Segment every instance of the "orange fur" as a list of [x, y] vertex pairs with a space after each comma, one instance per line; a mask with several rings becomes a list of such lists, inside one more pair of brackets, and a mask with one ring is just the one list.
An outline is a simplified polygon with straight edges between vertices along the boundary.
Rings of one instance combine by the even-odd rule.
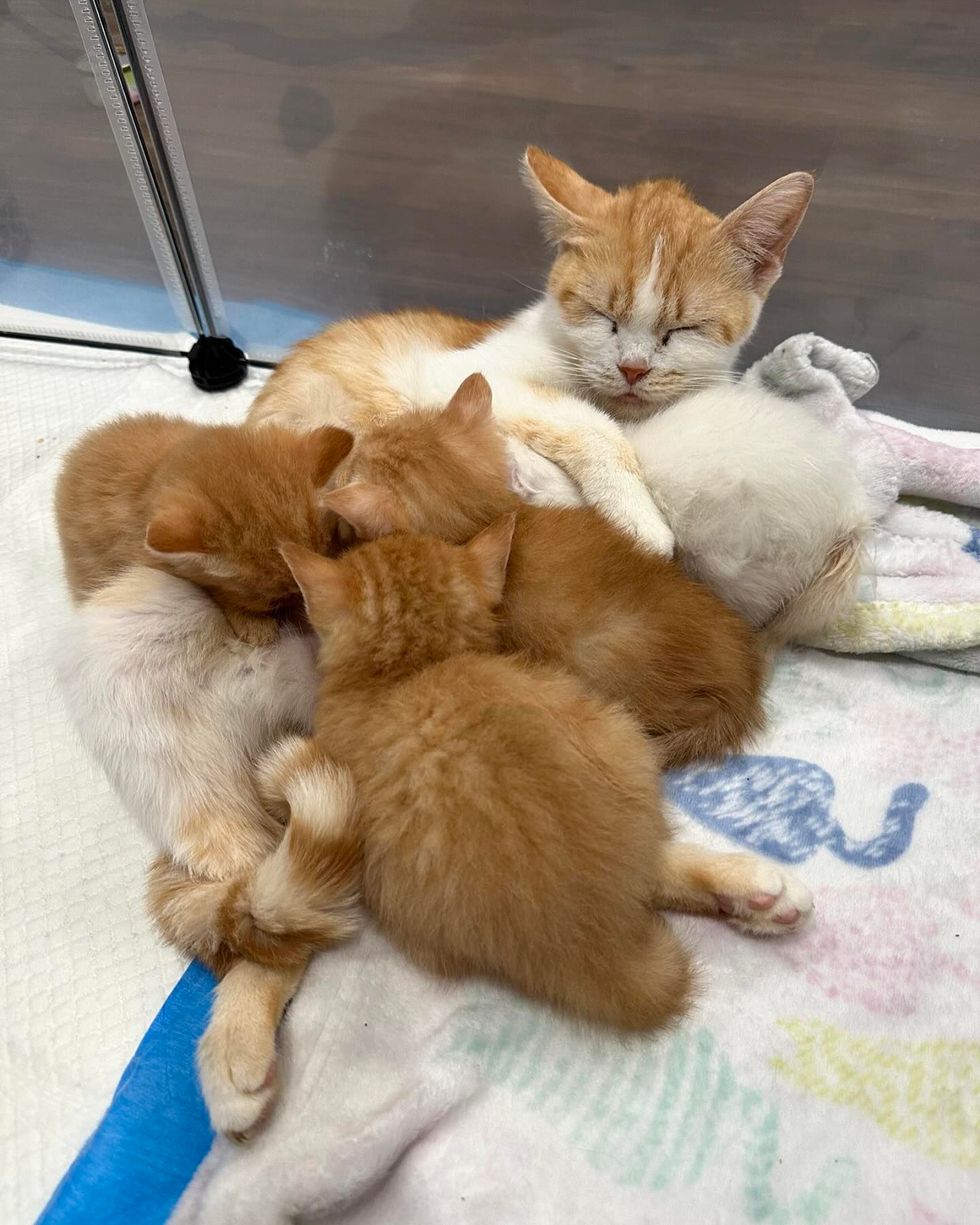
[[273, 423], [306, 429], [313, 423], [364, 428], [403, 411], [407, 406], [403, 395], [383, 377], [382, 360], [407, 361], [420, 346], [437, 350], [467, 348], [485, 338], [500, 326], [500, 321], [474, 321], [432, 309], [408, 309], [343, 321], [296, 345], [275, 370], [251, 406], [247, 420], [250, 425]]
[[[671, 178], [645, 180], [610, 193], [586, 181], [562, 161], [532, 146], [525, 155], [525, 174], [541, 211], [546, 231], [561, 247], [549, 274], [549, 289], [569, 318], [582, 318], [595, 309], [618, 319], [631, 316], [650, 269], [652, 252], [658, 251], [659, 316], [653, 321], [654, 331], [705, 320], [705, 331], [728, 346], [746, 335], [754, 322], [754, 296], [765, 295], [780, 273], [781, 260], [807, 209], [813, 186], [811, 176], [802, 173], [786, 176], [724, 219], [698, 204], [681, 181]], [[777, 184], [785, 184], [762, 219], [757, 213], [760, 198], [773, 195]], [[773, 235], [764, 243], [768, 226]]]
[[[543, 220], [546, 235], [559, 247], [548, 277], [548, 290], [568, 324], [580, 325], [596, 314], [627, 321], [639, 310], [649, 331], [662, 337], [670, 330], [696, 327], [705, 344], [729, 355], [721, 364], [726, 369], [755, 326], [760, 308], [781, 272], [786, 251], [806, 212], [814, 189], [811, 175], [799, 171], [775, 181], [723, 218], [698, 204], [683, 184], [674, 178], [649, 179], [611, 192], [589, 182], [556, 157], [531, 146], [524, 155], [524, 174]], [[406, 310], [342, 322], [297, 345], [273, 374], [249, 411], [250, 424], [274, 422], [304, 428], [317, 422], [364, 428], [408, 407], [403, 391], [384, 370], [405, 368], [418, 350], [468, 349], [509, 325], [503, 320], [477, 322], [431, 310]], [[641, 385], [647, 390], [635, 395], [624, 385], [613, 393], [570, 368], [563, 387], [593, 400], [615, 418], [638, 420], [718, 375], [718, 369], [669, 362]], [[647, 320], [642, 299], [655, 252], [658, 271], [655, 315]]]
[[479, 375], [466, 381], [445, 411], [407, 414], [358, 438], [353, 451], [337, 472], [337, 479], [353, 482], [327, 495], [326, 501], [366, 539], [397, 529], [432, 533], [459, 544], [500, 515], [517, 509], [517, 523], [501, 611], [505, 647], [571, 670], [599, 696], [624, 703], [650, 733], [659, 737], [665, 765], [672, 766], [737, 750], [763, 725], [764, 657], [749, 626], [703, 585], [687, 577], [674, 563], [647, 553], [614, 529], [594, 510], [524, 507], [506, 486], [506, 452], [490, 413], [489, 389]]
[[318, 492], [352, 443], [349, 433], [327, 427], [302, 436], [283, 429], [255, 432], [232, 426], [206, 426], [175, 418], [147, 415], [121, 418], [87, 433], [68, 454], [56, 489], [56, 512], [68, 584], [75, 599], [83, 598], [133, 564], [150, 565], [191, 580], [209, 592], [241, 637], [261, 643], [276, 636], [275, 617], [296, 607], [296, 587], [276, 550], [281, 540], [301, 540], [316, 552], [329, 547], [334, 517], [318, 503]]
[[397, 535], [357, 548], [335, 562], [290, 545], [283, 549], [306, 598], [310, 618], [321, 637], [322, 680], [315, 727], [317, 749], [349, 767], [357, 783], [364, 848], [364, 899], [384, 929], [419, 963], [440, 975], [489, 975], [580, 1017], [632, 1031], [667, 1024], [685, 1011], [692, 987], [688, 957], [666, 923], [650, 910], [668, 832], [661, 807], [657, 761], [639, 726], [623, 710], [590, 696], [575, 680], [552, 667], [496, 655], [499, 629], [493, 609], [501, 597], [514, 518], [509, 515], [462, 548], [428, 537]]

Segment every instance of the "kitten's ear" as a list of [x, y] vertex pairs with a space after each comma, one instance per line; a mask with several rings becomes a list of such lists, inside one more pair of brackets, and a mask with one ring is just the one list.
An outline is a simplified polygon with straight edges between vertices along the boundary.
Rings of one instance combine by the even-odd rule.
[[349, 606], [351, 594], [347, 571], [342, 562], [330, 559], [296, 544], [288, 542], [279, 544], [279, 551], [290, 570], [303, 596], [311, 624], [316, 629], [319, 623], [328, 622], [340, 612]]
[[228, 580], [237, 576], [235, 565], [210, 547], [205, 540], [206, 512], [202, 506], [191, 503], [175, 502], [170, 506], [157, 512], [147, 527], [144, 545], [150, 554], [163, 561], [171, 572], [195, 581], [204, 579]]
[[204, 517], [199, 509], [189, 504], [175, 502], [170, 506], [156, 513], [147, 528], [145, 539], [146, 546], [153, 553], [167, 555], [205, 553], [204, 534]]
[[779, 277], [786, 251], [805, 215], [814, 189], [814, 178], [806, 172], [795, 172], [782, 177], [766, 187], [725, 217], [720, 225], [721, 232], [751, 261], [753, 286], [759, 292], [766, 292]]
[[314, 486], [324, 485], [340, 461], [348, 455], [353, 446], [354, 438], [349, 431], [331, 426], [322, 426], [302, 437], [311, 461]]
[[516, 520], [516, 513], [512, 513], [497, 520], [490, 526], [482, 531], [463, 547], [476, 562], [482, 583], [493, 604], [499, 603], [502, 598]]
[[454, 394], [442, 414], [442, 420], [448, 425], [461, 432], [465, 432], [490, 420], [492, 416], [492, 394], [490, 386], [485, 377], [478, 372], [467, 377]]
[[319, 504], [335, 513], [352, 527], [361, 540], [372, 540], [409, 527], [406, 517], [391, 492], [385, 487], [364, 482], [357, 482], [323, 494]]
[[564, 162], [537, 147], [529, 146], [525, 152], [522, 164], [522, 175], [531, 192], [540, 215], [546, 237], [553, 242], [573, 245], [588, 235], [593, 221], [600, 215], [611, 198], [610, 194], [582, 177]]

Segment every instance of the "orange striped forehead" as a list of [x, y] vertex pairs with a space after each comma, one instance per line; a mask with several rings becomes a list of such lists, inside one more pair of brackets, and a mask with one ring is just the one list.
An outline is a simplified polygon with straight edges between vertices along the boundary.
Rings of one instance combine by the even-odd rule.
[[706, 325], [728, 344], [751, 326], [752, 304], [744, 265], [735, 258], [731, 245], [718, 234], [719, 217], [696, 203], [678, 180], [659, 178], [616, 191], [598, 217], [590, 218], [589, 231], [564, 247], [552, 267], [549, 288], [570, 321], [585, 322], [595, 311], [652, 331], [693, 324]]

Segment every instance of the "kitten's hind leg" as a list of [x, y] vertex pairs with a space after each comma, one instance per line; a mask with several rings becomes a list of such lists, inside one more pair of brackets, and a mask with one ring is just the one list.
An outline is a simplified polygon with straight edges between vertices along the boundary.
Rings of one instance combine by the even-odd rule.
[[813, 900], [809, 889], [793, 874], [772, 862], [754, 854], [716, 852], [693, 843], [668, 841], [662, 848], [662, 858], [654, 884], [653, 905], [657, 908], [726, 918], [735, 926], [750, 934], [778, 935], [796, 931], [804, 925], [813, 911]]
[[197, 1048], [197, 1063], [203, 1094], [214, 1129], [235, 1139], [244, 1139], [265, 1113], [276, 1094], [276, 1037], [280, 1020], [305, 971], [305, 965], [274, 968], [239, 959], [216, 987], [211, 1020]]

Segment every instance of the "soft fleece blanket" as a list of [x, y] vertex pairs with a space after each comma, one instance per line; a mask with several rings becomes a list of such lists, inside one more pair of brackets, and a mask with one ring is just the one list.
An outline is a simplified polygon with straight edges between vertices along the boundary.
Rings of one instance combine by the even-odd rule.
[[[962, 1225], [974, 1219], [978, 1181], [980, 874], [980, 679], [894, 657], [875, 661], [799, 650], [782, 658], [773, 681], [771, 730], [753, 756], [674, 780], [685, 832], [731, 847], [746, 845], [795, 865], [817, 892], [813, 928], [793, 942], [754, 943], [706, 921], [678, 921], [701, 955], [704, 988], [696, 1011], [672, 1034], [629, 1045], [589, 1036], [494, 988], [433, 984], [374, 935], [317, 961], [285, 1024], [284, 1102], [264, 1134], [242, 1150], [218, 1141], [188, 1186], [211, 1140], [193, 1077], [192, 1048], [206, 1019], [211, 981], [194, 966], [185, 974], [124, 1075], [108, 1113], [51, 1202], [45, 1222], [135, 1225], [173, 1218], [180, 1222], [461, 1222], [786, 1223]], [[63, 614], [49, 504], [53, 474], [64, 448], [81, 428], [120, 411], [153, 408], [235, 420], [245, 407], [236, 395], [202, 403], [181, 365], [98, 355], [98, 359], [32, 356], [30, 377], [5, 353], [0, 372], [16, 372], [6, 396], [8, 439], [24, 443], [6, 450], [10, 633], [4, 658], [10, 729], [0, 827], [4, 836], [5, 1020], [2, 1106], [4, 1220], [28, 1222], [103, 1107], [114, 1079], [170, 981], [174, 959], [154, 942], [141, 909], [141, 847], [100, 772], [73, 743], [37, 647]]]
[[180, 1225], [298, 1222], [338, 1225], [433, 1225], [438, 1222], [676, 1225], [689, 1221], [783, 1225], [964, 1225], [975, 1218], [980, 1182], [980, 895], [980, 839], [976, 819], [980, 782], [980, 679], [899, 659], [871, 662], [801, 650], [781, 660], [772, 686], [772, 728], [756, 754], [674, 775], [671, 792], [687, 833], [728, 847], [745, 845], [796, 867], [816, 890], [817, 910], [812, 927], [799, 937], [760, 943], [705, 920], [677, 921], [701, 955], [704, 987], [696, 1011], [673, 1032], [630, 1043], [587, 1033], [491, 985], [440, 983], [415, 970], [375, 932], [316, 961], [284, 1024], [284, 1096], [264, 1132], [243, 1147], [218, 1139], [171, 1219]]

